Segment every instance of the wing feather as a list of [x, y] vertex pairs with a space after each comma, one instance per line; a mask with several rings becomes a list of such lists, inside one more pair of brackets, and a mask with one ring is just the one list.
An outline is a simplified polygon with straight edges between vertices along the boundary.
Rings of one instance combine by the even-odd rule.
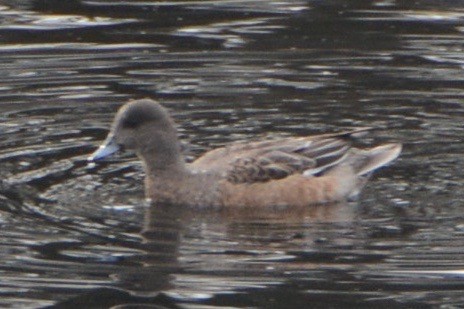
[[340, 134], [331, 134], [308, 137], [292, 138], [287, 138], [250, 143], [240, 143], [217, 149], [209, 152], [192, 163], [192, 167], [198, 169], [220, 171], [231, 183], [243, 183], [264, 182], [284, 178], [297, 173], [309, 176], [318, 174], [343, 161], [349, 153], [351, 147], [350, 138], [367, 130], [362, 129], [349, 132], [344, 132]]

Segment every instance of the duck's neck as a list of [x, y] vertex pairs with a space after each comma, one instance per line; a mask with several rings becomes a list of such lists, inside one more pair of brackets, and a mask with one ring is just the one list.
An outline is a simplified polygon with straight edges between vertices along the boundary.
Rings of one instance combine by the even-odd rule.
[[143, 153], [139, 154], [143, 162], [145, 171], [148, 176], [152, 176], [165, 178], [166, 176], [173, 177], [182, 176], [188, 173], [185, 161], [181, 153], [179, 143], [170, 143], [170, 145], [164, 145], [164, 147], [155, 147], [151, 149], [146, 149]]

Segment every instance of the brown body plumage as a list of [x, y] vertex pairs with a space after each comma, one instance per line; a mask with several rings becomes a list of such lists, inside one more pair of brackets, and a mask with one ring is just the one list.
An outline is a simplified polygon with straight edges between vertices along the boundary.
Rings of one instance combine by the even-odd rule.
[[94, 154], [90, 159], [97, 160], [115, 152], [119, 146], [134, 150], [143, 162], [146, 174], [146, 196], [156, 202], [187, 205], [195, 207], [249, 207], [300, 206], [340, 201], [358, 194], [371, 172], [395, 159], [401, 151], [401, 144], [388, 144], [365, 150], [351, 147], [350, 137], [364, 134], [368, 129], [360, 129], [347, 132], [306, 137], [285, 138], [254, 142], [242, 142], [233, 144], [208, 152], [190, 164], [185, 163], [180, 148], [174, 124], [166, 110], [157, 103], [148, 99], [129, 102], [118, 111], [106, 141]]

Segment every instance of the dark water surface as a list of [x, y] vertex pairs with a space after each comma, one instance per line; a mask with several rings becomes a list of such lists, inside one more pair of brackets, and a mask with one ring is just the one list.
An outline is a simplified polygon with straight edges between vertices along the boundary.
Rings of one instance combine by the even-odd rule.
[[[218, 307], [239, 308], [464, 307], [464, 142], [464, 5], [462, 1], [297, 1], [116, 1], [2, 0], [0, 10], [0, 308], [33, 308], [51, 306], [66, 308], [141, 308], [201, 308]], [[378, 127], [371, 142], [402, 141], [405, 149], [399, 161], [375, 174], [358, 203], [309, 208], [306, 212], [225, 213], [204, 213], [144, 205], [142, 186], [142, 171], [135, 157], [122, 156], [92, 167], [85, 160], [105, 136], [115, 110], [129, 99], [145, 97], [159, 100], [172, 111], [190, 159], [208, 149], [228, 142], [260, 136], [280, 136], [313, 134], [366, 126]]]

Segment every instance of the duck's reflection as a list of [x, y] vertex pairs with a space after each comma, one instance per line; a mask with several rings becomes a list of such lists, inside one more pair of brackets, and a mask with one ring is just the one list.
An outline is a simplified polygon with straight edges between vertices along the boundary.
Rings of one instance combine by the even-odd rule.
[[[299, 208], [277, 209], [239, 209], [216, 211], [198, 211], [186, 208], [169, 205], [154, 205], [147, 207], [141, 234], [143, 238], [142, 246], [144, 254], [135, 257], [131, 260], [142, 266], [135, 269], [131, 268], [118, 274], [118, 278], [124, 287], [131, 287], [132, 292], [138, 295], [151, 296], [161, 291], [179, 291], [179, 284], [185, 290], [197, 289], [200, 287], [187, 287], [188, 283], [181, 279], [186, 273], [208, 271], [201, 275], [204, 280], [213, 268], [227, 272], [233, 263], [235, 269], [246, 266], [239, 256], [236, 261], [231, 261], [229, 254], [234, 251], [245, 252], [258, 248], [264, 252], [272, 253], [276, 247], [269, 247], [269, 239], [275, 238], [276, 228], [279, 232], [290, 233], [287, 239], [292, 239], [294, 234], [305, 235], [305, 246], [311, 245], [315, 239], [307, 239], [318, 236], [306, 230], [311, 228], [311, 223], [319, 223], [350, 222], [354, 220], [356, 211], [356, 204], [344, 203]], [[210, 284], [214, 285], [214, 277], [210, 277]], [[249, 240], [244, 244], [243, 239]]]
[[136, 266], [124, 268], [115, 275], [118, 285], [129, 291], [134, 295], [146, 297], [154, 296], [161, 291], [165, 291], [173, 289], [172, 280], [172, 275], [181, 271], [179, 263], [179, 251], [180, 239], [183, 227], [179, 215], [179, 211], [172, 207], [159, 205], [151, 207], [147, 207], [145, 212], [143, 225], [140, 233], [142, 240], [140, 244], [140, 248], [143, 253], [131, 257], [128, 263]]

